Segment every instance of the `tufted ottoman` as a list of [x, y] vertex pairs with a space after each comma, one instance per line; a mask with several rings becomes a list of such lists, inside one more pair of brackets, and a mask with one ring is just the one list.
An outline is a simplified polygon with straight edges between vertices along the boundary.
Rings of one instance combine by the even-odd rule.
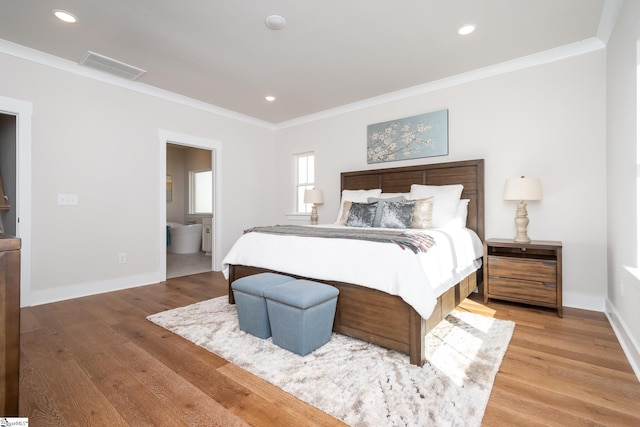
[[241, 330], [263, 339], [271, 337], [271, 332], [266, 303], [263, 293], [270, 288], [295, 280], [291, 277], [274, 273], [261, 273], [254, 275], [248, 276], [235, 280], [231, 285], [236, 303], [239, 325]]
[[339, 290], [332, 286], [307, 280], [294, 280], [274, 287], [270, 287], [264, 291], [274, 344], [303, 356], [327, 343], [330, 340]]

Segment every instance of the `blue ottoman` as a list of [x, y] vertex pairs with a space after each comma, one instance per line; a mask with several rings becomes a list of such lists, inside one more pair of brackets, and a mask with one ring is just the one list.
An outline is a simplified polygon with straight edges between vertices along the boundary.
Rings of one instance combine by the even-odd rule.
[[265, 339], [271, 337], [271, 332], [266, 303], [263, 295], [264, 291], [272, 287], [295, 280], [291, 277], [274, 273], [261, 273], [255, 275], [247, 276], [236, 280], [231, 284], [236, 304], [240, 329], [255, 336]]
[[322, 346], [330, 340], [339, 290], [332, 286], [307, 280], [295, 280], [269, 288], [264, 291], [274, 344], [303, 356]]

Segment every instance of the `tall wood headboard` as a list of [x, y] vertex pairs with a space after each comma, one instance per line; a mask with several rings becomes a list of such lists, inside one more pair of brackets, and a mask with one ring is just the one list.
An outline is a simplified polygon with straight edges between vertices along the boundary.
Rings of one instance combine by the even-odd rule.
[[411, 184], [436, 185], [463, 184], [464, 188], [462, 194], [462, 199], [469, 199], [467, 227], [475, 231], [484, 242], [484, 159], [452, 162], [402, 167], [346, 172], [341, 173], [341, 190], [372, 189], [380, 188], [385, 193], [409, 192]]

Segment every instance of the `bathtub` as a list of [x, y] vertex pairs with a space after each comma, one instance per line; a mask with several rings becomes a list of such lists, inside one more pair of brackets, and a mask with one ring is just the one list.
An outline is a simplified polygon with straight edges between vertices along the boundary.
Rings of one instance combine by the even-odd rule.
[[195, 253], [199, 252], [201, 248], [202, 230], [202, 224], [193, 224], [185, 225], [171, 222], [167, 222], [167, 226], [170, 227], [170, 242], [166, 250], [171, 253]]

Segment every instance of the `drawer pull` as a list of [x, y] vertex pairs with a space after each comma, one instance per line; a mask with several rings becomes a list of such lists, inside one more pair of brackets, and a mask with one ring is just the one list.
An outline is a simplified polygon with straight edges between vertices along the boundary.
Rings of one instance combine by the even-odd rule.
[[494, 262], [498, 262], [500, 258], [496, 257], [489, 257], [489, 261]]
[[556, 263], [554, 262], [543, 262], [543, 265], [549, 267], [555, 267], [556, 265]]
[[543, 283], [543, 284], [545, 287], [556, 288], [556, 283], [544, 282]]
[[492, 279], [495, 280], [500, 278], [500, 276], [493, 276], [489, 275], [488, 278], [488, 279]]

